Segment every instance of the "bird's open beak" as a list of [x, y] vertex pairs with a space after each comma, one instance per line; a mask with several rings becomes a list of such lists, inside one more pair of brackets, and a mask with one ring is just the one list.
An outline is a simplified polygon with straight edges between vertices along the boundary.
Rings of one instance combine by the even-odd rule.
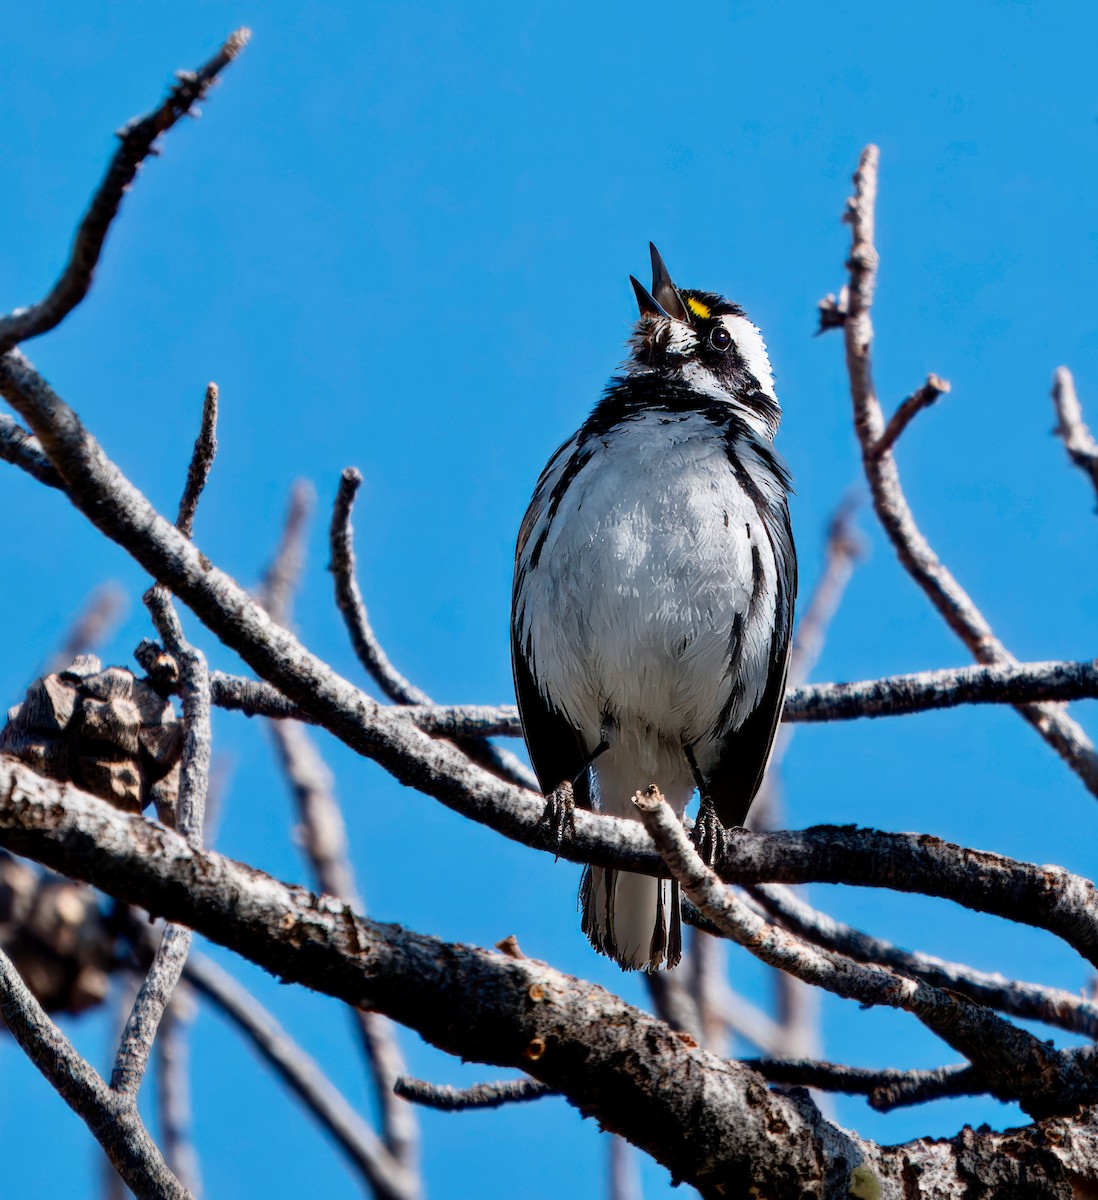
[[629, 276], [635, 292], [641, 316], [660, 316], [670, 319], [670, 315], [635, 277]]
[[689, 322], [689, 314], [678, 290], [673, 283], [661, 256], [655, 246], [650, 242], [650, 249], [653, 278], [651, 296], [660, 307], [664, 314], [681, 321]]

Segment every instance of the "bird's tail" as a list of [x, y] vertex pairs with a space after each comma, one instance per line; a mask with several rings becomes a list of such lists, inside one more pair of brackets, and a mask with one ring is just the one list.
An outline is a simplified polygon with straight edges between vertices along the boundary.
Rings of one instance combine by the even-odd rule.
[[679, 883], [609, 868], [587, 867], [583, 874], [580, 891], [583, 930], [596, 950], [614, 959], [626, 970], [641, 969], [651, 972], [663, 967], [672, 968], [680, 962], [682, 942]]

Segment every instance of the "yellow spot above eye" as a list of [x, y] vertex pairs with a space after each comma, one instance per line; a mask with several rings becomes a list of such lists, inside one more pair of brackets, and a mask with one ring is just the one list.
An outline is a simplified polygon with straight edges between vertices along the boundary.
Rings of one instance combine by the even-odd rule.
[[687, 298], [687, 305], [694, 314], [701, 319], [708, 319], [711, 314], [710, 308], [693, 297]]

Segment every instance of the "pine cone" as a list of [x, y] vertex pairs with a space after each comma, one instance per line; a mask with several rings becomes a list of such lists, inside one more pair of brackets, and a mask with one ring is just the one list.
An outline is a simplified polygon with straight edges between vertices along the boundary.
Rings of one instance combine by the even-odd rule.
[[39, 678], [29, 688], [23, 703], [8, 711], [8, 723], [0, 732], [0, 752], [16, 756], [45, 777], [70, 782], [126, 811], [140, 812], [152, 801], [162, 822], [173, 824], [178, 788], [183, 729], [169, 702], [124, 667], [103, 668], [96, 656], [79, 656], [67, 670]]

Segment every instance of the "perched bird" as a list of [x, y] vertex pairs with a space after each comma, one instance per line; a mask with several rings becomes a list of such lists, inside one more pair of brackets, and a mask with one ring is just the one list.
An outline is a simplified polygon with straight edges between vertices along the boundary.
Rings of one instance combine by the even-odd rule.
[[[710, 292], [677, 289], [653, 245], [651, 293], [631, 276], [640, 309], [629, 358], [581, 428], [550, 457], [518, 534], [513, 594], [512, 653], [517, 698], [530, 759], [548, 801], [547, 818], [565, 830], [573, 804], [621, 817], [636, 816], [631, 797], [653, 783], [681, 817], [696, 785], [701, 798], [698, 829], [709, 830], [710, 853], [720, 826], [741, 825], [763, 778], [782, 709], [796, 590], [796, 562], [788, 512], [789, 474], [773, 445], [781, 414], [764, 340], [740, 307]], [[582, 927], [595, 948], [627, 969], [673, 967], [682, 954], [678, 884], [612, 869], [588, 867], [581, 885]]]

